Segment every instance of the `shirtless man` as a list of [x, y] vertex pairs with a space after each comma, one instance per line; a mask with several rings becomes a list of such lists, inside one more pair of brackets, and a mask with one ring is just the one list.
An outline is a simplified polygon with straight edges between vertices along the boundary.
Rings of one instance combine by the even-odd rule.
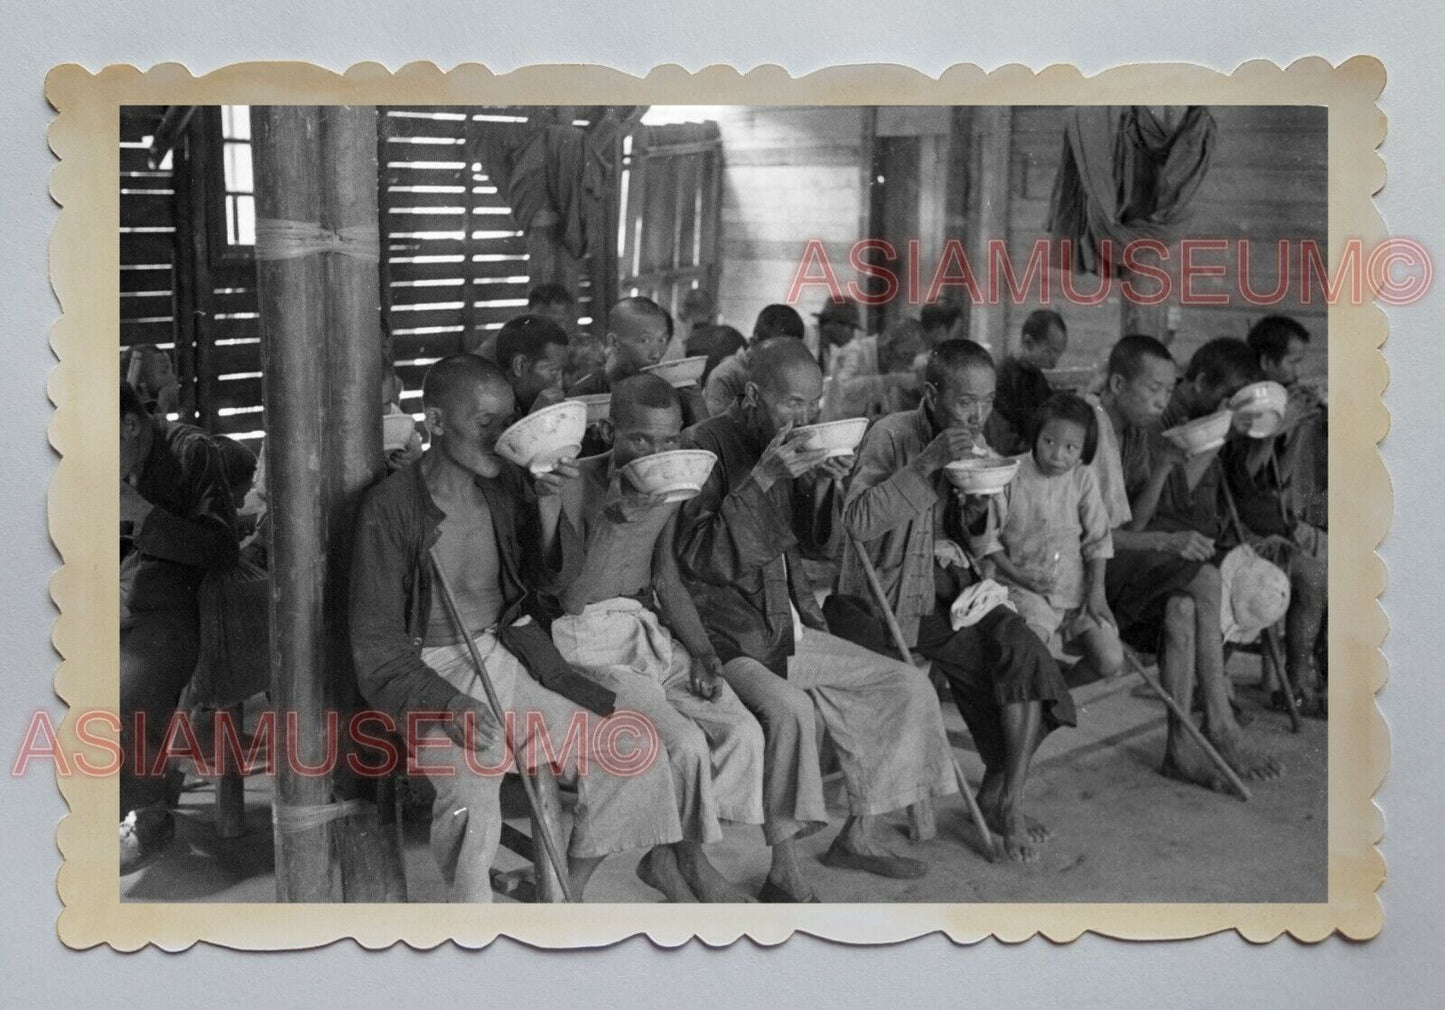
[[[541, 742], [532, 735], [540, 728], [565, 759], [558, 776], [579, 789], [578, 815], [569, 844], [571, 893], [579, 899], [596, 867], [607, 854], [678, 841], [682, 835], [665, 752], [638, 774], [613, 776], [597, 758], [598, 712], [611, 712], [612, 696], [565, 666], [537, 622], [543, 616], [535, 588], [570, 576], [559, 563], [573, 534], [556, 493], [577, 471], [568, 460], [530, 485], [519, 469], [495, 455], [495, 442], [514, 414], [513, 392], [497, 365], [467, 353], [442, 359], [429, 370], [422, 397], [433, 446], [420, 461], [390, 476], [366, 495], [358, 519], [352, 570], [350, 628], [359, 687], [368, 701], [406, 725], [409, 712], [435, 716], [421, 739], [408, 741], [426, 767], [452, 770], [431, 776], [436, 792], [430, 842], [454, 901], [491, 901], [489, 870], [500, 838], [499, 772], [505, 758], [503, 738], [463, 639], [440, 599], [427, 551], [435, 545], [468, 635], [473, 636], [503, 707], [514, 719], [515, 760], [536, 767]], [[586, 722], [581, 748], [567, 749], [562, 743], [575, 718]], [[539, 683], [517, 657], [519, 649], [534, 660], [548, 650], [555, 663], [534, 663]]]
[[624, 468], [635, 460], [680, 447], [682, 412], [674, 388], [657, 376], [645, 374], [624, 379], [614, 389], [610, 410], [613, 450], [578, 462], [581, 475], [562, 491], [563, 512], [584, 537], [587, 550], [576, 575], [560, 592], [565, 614], [553, 621], [552, 636], [563, 658], [618, 694], [621, 707], [642, 713], [657, 727], [672, 764], [685, 840], [651, 850], [638, 867], [641, 878], [676, 901], [752, 901], [751, 897], [724, 879], [705, 857], [703, 845], [723, 838], [719, 820], [748, 824], [762, 824], [763, 733], [757, 722], [722, 678], [722, 666], [680, 577], [673, 547], [679, 504], [635, 489], [624, 475]]
[[851, 456], [827, 460], [792, 431], [817, 419], [823, 392], [822, 372], [802, 341], [783, 336], [757, 346], [751, 356], [752, 375], [739, 402], [686, 432], [685, 444], [714, 452], [719, 458], [701, 494], [683, 505], [677, 545], [681, 567], [723, 666], [723, 677], [761, 721], [765, 732], [764, 833], [774, 855], [761, 900], [790, 902], [814, 900], [796, 858], [795, 841], [826, 824], [815, 724], [819, 715], [837, 748], [851, 813], [823, 860], [829, 865], [897, 878], [919, 878], [928, 871], [925, 862], [893, 854], [880, 839], [880, 816], [924, 798], [957, 792], [937, 699], [926, 677], [910, 666], [829, 634], [802, 562], [803, 546], [823, 551], [839, 543], [841, 480], [852, 466]]
[[[1124, 640], [1140, 649], [1157, 652], [1162, 683], [1186, 711], [1192, 708], [1197, 677], [1205, 713], [1204, 729], [1211, 742], [1244, 778], [1273, 779], [1282, 773], [1276, 757], [1246, 747], [1229, 702], [1224, 669], [1220, 573], [1212, 563], [1214, 541], [1199, 532], [1177, 526], [1167, 530], [1152, 526], [1164, 488], [1185, 461], [1182, 453], [1157, 435], [1177, 380], [1176, 364], [1166, 346], [1150, 336], [1132, 335], [1121, 339], [1110, 353], [1104, 392], [1096, 409], [1102, 411], [1099, 448], [1093, 463], [1113, 529], [1115, 553], [1106, 566], [1106, 596]], [[1171, 716], [1162, 773], [1221, 792], [1229, 791], [1228, 783]]]

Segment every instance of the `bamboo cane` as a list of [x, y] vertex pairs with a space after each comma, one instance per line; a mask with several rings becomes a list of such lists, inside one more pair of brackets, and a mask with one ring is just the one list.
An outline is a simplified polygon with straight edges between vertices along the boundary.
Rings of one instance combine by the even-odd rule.
[[[912, 664], [912, 655], [886, 596], [876, 571], [862, 544], [850, 535], [849, 540], [862, 567], [870, 588], [883, 615], [894, 642], [905, 662]], [[959, 790], [962, 794], [970, 816], [982, 838], [989, 861], [997, 861], [1001, 856], [992, 833], [986, 823], [970, 785], [950, 747], [949, 752]]]
[[1130, 650], [1126, 648], [1124, 652], [1127, 661], [1136, 673], [1140, 675], [1146, 684], [1164, 703], [1194, 741], [1223, 774], [1242, 799], [1247, 802], [1252, 795], [1240, 777], [1203, 734], [1173, 696], [1147, 672]]
[[[503, 708], [492, 684], [477, 646], [459, 611], [448, 580], [433, 545], [429, 552], [438, 587], [450, 619], [456, 631], [464, 640], [490, 706], [503, 732], [506, 746], [510, 753], [516, 753]], [[545, 809], [530, 777], [519, 765], [520, 776], [540, 839], [565, 902], [574, 903], [566, 867], [548, 825]]]

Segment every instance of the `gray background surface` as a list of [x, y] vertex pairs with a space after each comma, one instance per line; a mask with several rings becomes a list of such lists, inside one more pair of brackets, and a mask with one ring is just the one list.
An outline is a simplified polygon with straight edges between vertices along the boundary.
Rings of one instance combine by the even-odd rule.
[[[0, 756], [13, 763], [29, 716], [43, 706], [59, 720], [46, 581], [59, 562], [46, 534], [45, 489], [55, 460], [44, 435], [51, 409], [42, 384], [53, 360], [44, 336], [59, 310], [47, 285], [46, 251], [56, 211], [46, 191], [53, 160], [43, 136], [52, 114], [42, 95], [43, 74], [56, 63], [184, 62], [196, 73], [246, 59], [305, 59], [340, 69], [360, 60], [483, 62], [499, 72], [533, 62], [600, 62], [639, 74], [658, 63], [780, 63], [795, 74], [843, 62], [896, 61], [932, 74], [957, 61], [982, 64], [1075, 62], [1089, 74], [1123, 62], [1181, 59], [1225, 70], [1254, 57], [1285, 63], [1313, 53], [1337, 62], [1360, 52], [1379, 56], [1391, 75], [1382, 103], [1391, 125], [1384, 152], [1390, 179], [1378, 205], [1391, 228], [1445, 254], [1439, 139], [1445, 75], [1434, 61], [1444, 34], [1426, 4], [1322, 5], [1312, 2], [1089, 4], [1012, 0], [1006, 3], [893, 2], [886, 4], [746, 1], [711, 10], [673, 3], [511, 5], [503, 10], [468, 2], [268, 0], [243, 5], [174, 0], [7, 2], [0, 115], [0, 221], [3, 225], [1, 358], [8, 383], [5, 464], [1, 481], [6, 595], [0, 638], [7, 691], [0, 713]], [[852, 949], [800, 937], [772, 950], [744, 942], [720, 953], [697, 945], [666, 953], [637, 938], [610, 950], [560, 956], [501, 941], [486, 952], [394, 950], [375, 955], [347, 942], [316, 952], [258, 956], [202, 947], [183, 955], [67, 951], [55, 938], [55, 825], [65, 809], [47, 768], [5, 783], [0, 815], [4, 835], [0, 955], [7, 1004], [48, 1006], [88, 998], [147, 1006], [389, 1002], [525, 1006], [822, 1004], [888, 1006], [967, 1004], [1241, 1006], [1425, 1006], [1439, 999], [1442, 806], [1437, 743], [1445, 696], [1438, 656], [1441, 474], [1438, 409], [1442, 356], [1438, 287], [1421, 305], [1390, 312], [1393, 429], [1383, 448], [1395, 485], [1397, 519], [1382, 552], [1391, 570], [1385, 604], [1395, 629], [1386, 649], [1393, 676], [1380, 699], [1393, 736], [1393, 771], [1378, 800], [1386, 812], [1386, 929], [1371, 943], [1249, 945], [1231, 935], [1178, 944], [1128, 944], [1087, 937], [1070, 944], [956, 946], [938, 936], [888, 948]]]

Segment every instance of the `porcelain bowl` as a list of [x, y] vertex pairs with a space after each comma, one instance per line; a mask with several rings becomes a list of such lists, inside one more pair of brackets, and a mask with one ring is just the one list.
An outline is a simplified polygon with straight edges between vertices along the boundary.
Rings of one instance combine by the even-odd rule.
[[703, 355], [662, 362], [646, 367], [641, 371], [657, 375], [667, 381], [675, 388], [681, 388], [698, 383], [707, 365], [707, 356]]
[[982, 457], [954, 461], [945, 466], [945, 475], [951, 484], [967, 495], [996, 495], [1009, 484], [1016, 474], [1020, 464], [1018, 459], [1009, 459], [997, 457]]
[[497, 440], [496, 450], [500, 455], [535, 474], [551, 471], [559, 459], [569, 456], [575, 457], [580, 450], [587, 424], [588, 408], [586, 404], [573, 400], [565, 400], [524, 417], [505, 430]]
[[1164, 437], [1187, 452], [1191, 456], [1196, 456], [1217, 448], [1222, 444], [1231, 427], [1233, 412], [1226, 409], [1166, 430], [1162, 433]]
[[1235, 414], [1235, 427], [1254, 438], [1266, 438], [1275, 434], [1282, 425], [1288, 400], [1288, 392], [1281, 384], [1271, 381], [1263, 381], [1248, 385], [1239, 390], [1228, 402], [1228, 406]]
[[866, 433], [869, 423], [867, 418], [851, 418], [806, 426], [794, 429], [793, 436], [803, 435], [807, 437], [807, 444], [810, 449], [827, 449], [826, 459], [854, 454]]
[[589, 426], [609, 417], [612, 393], [600, 393], [569, 397], [567, 399], [584, 404], [587, 409], [586, 422]]
[[708, 450], [674, 450], [654, 454], [634, 460], [623, 468], [621, 473], [635, 488], [646, 493], [665, 494], [668, 502], [684, 501], [699, 494], [718, 458]]

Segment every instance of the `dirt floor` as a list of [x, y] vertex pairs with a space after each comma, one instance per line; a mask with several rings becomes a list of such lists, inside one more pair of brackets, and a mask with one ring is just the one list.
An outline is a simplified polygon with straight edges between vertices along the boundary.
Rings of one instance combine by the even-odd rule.
[[[1038, 863], [1026, 866], [985, 862], [961, 799], [952, 796], [936, 803], [939, 836], [928, 843], [908, 843], [902, 813], [895, 817], [896, 851], [927, 860], [931, 872], [921, 880], [900, 882], [829, 868], [818, 861], [840, 827], [844, 811], [834, 805], [834, 824], [803, 842], [804, 866], [822, 900], [856, 902], [1305, 902], [1326, 900], [1326, 723], [1306, 720], [1301, 734], [1291, 734], [1286, 716], [1266, 710], [1257, 688], [1259, 659], [1240, 655], [1230, 664], [1242, 708], [1254, 718], [1245, 735], [1253, 745], [1274, 750], [1284, 761], [1286, 775], [1277, 782], [1253, 783], [1250, 803], [1166, 779], [1157, 773], [1164, 741], [1164, 709], [1133, 676], [1078, 688], [1080, 727], [1055, 733], [1039, 752], [1028, 793], [1028, 810], [1055, 832]], [[253, 777], [246, 782], [247, 832], [241, 839], [219, 840], [212, 826], [212, 786], [198, 781], [182, 796], [176, 841], [165, 858], [121, 882], [124, 901], [266, 902], [274, 900], [269, 781]], [[765, 875], [769, 858], [758, 828], [729, 827], [725, 840], [708, 848], [711, 858], [725, 874], [756, 892]], [[660, 901], [635, 875], [635, 855], [607, 859], [585, 896], [592, 902]], [[443, 885], [426, 845], [425, 823], [408, 824], [405, 860], [410, 901], [444, 901]], [[976, 784], [982, 769], [955, 709], [944, 703], [945, 723], [966, 775]], [[506, 870], [523, 865], [519, 858], [503, 850], [497, 865]], [[841, 783], [833, 782], [829, 805], [840, 800]]]

